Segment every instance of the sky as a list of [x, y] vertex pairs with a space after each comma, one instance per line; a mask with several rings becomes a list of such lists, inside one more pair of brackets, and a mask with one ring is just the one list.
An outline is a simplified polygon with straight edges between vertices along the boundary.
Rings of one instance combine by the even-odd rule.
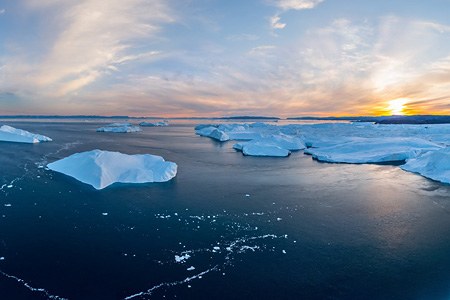
[[178, 117], [209, 116], [258, 115], [283, 117], [412, 114], [450, 114], [450, 0], [209, 0], [0, 0], [0, 115], [113, 115]]

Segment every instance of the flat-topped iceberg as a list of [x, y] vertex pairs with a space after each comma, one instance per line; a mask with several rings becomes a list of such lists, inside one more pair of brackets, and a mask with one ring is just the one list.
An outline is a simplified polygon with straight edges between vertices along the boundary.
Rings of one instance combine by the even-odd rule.
[[269, 144], [261, 143], [250, 143], [248, 144], [243, 146], [242, 151], [244, 155], [253, 156], [261, 156], [280, 157], [284, 157], [288, 156], [291, 152], [288, 150], [281, 148], [278, 146]]
[[289, 155], [291, 150], [292, 151], [302, 150], [306, 148], [305, 144], [301, 138], [290, 136], [283, 134], [277, 135], [272, 135], [265, 137], [255, 139], [248, 142], [243, 142], [233, 145], [233, 148], [243, 152], [243, 154], [253, 156], [271, 156], [284, 157]]
[[427, 151], [442, 149], [442, 147], [434, 143], [418, 138], [405, 138], [393, 137], [391, 138], [355, 138], [354, 141], [344, 143], [333, 146], [317, 148], [310, 148], [305, 151], [306, 154], [311, 154], [313, 158], [320, 161], [336, 163], [352, 163], [356, 164], [371, 163], [396, 162], [403, 162], [410, 158], [415, 157]]
[[134, 124], [128, 123], [113, 123], [97, 129], [96, 131], [99, 132], [106, 132], [121, 133], [138, 132], [142, 130], [137, 126], [132, 125]]
[[12, 142], [27, 143], [36, 143], [43, 142], [52, 141], [52, 139], [46, 136], [29, 132], [24, 130], [18, 129], [15, 128], [7, 125], [4, 125], [0, 127], [0, 141]]
[[160, 127], [169, 126], [169, 125], [168, 121], [164, 120], [165, 121], [155, 122], [143, 122], [139, 123], [140, 126], [147, 127]]
[[450, 147], [442, 149], [425, 153], [415, 158], [409, 159], [406, 164], [402, 165], [401, 168], [407, 171], [417, 173], [428, 178], [438, 181], [446, 183], [450, 183]]
[[114, 152], [98, 150], [86, 151], [88, 152], [77, 153], [47, 165], [48, 168], [54, 171], [59, 172], [72, 177], [84, 183], [91, 185], [96, 189], [102, 189], [116, 182], [123, 183], [138, 183], [161, 182], [168, 181], [177, 175], [177, 164], [165, 161], [162, 157], [148, 154], [136, 155], [129, 155], [118, 152]]

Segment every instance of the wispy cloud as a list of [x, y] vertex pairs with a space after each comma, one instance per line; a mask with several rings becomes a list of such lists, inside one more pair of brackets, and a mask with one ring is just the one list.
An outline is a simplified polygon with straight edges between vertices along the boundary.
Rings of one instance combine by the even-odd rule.
[[[80, 1], [66, 0], [61, 1], [51, 0], [40, 1], [34, 0], [28, 0], [28, 9], [35, 11], [46, 10], [46, 15], [51, 18], [47, 23], [54, 24], [57, 29], [49, 29], [52, 43], [46, 52], [40, 62], [28, 61], [23, 57], [9, 57], [6, 68], [11, 74], [6, 77], [13, 81], [21, 77], [23, 83], [31, 87], [55, 96], [63, 96], [76, 91], [97, 80], [113, 69], [117, 70], [121, 65], [128, 61], [147, 58], [156, 54], [155, 50], [142, 50], [142, 42], [139, 48], [134, 47], [136, 41], [147, 39], [147, 47], [151, 47], [151, 38], [156, 36], [162, 24], [175, 21], [164, 0], [147, 1], [143, 0], [131, 0], [127, 1], [111, 0], [106, 2], [102, 0], [84, 0]], [[9, 82], [10, 85], [20, 85], [18, 82]]]
[[270, 17], [270, 24], [272, 29], [281, 29], [285, 28], [286, 24], [285, 23], [281, 23], [280, 20], [281, 18], [277, 15]]
[[277, 13], [270, 18], [270, 25], [272, 29], [281, 29], [285, 28], [287, 24], [280, 22], [281, 18], [280, 15], [284, 12], [291, 10], [301, 10], [312, 9], [325, 0], [273, 0], [268, 3], [280, 9], [281, 11]]
[[6, 13], [6, 9], [0, 9], [0, 15], [2, 15]]
[[311, 9], [315, 7], [319, 4], [325, 0], [271, 0], [271, 4], [283, 10], [300, 10]]

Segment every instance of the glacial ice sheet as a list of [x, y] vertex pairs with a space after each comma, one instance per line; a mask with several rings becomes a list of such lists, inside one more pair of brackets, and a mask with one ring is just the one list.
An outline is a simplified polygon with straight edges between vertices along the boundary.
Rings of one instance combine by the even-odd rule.
[[408, 160], [406, 164], [402, 165], [401, 168], [406, 171], [417, 173], [425, 177], [438, 181], [445, 183], [450, 183], [450, 147], [442, 149], [425, 153], [417, 157]]
[[98, 150], [86, 151], [88, 152], [77, 153], [47, 165], [49, 169], [59, 172], [72, 177], [84, 183], [92, 185], [95, 189], [102, 189], [116, 182], [125, 183], [137, 183], [160, 182], [168, 181], [177, 175], [177, 164], [165, 161], [162, 157], [148, 154], [138, 155], [129, 155], [118, 152], [114, 152]]
[[342, 163], [352, 163], [356, 164], [371, 163], [396, 162], [402, 162], [428, 151], [442, 149], [439, 145], [422, 139], [405, 137], [405, 138], [394, 137], [392, 138], [358, 138], [350, 142], [347, 142], [333, 146], [316, 148], [310, 148], [305, 151], [306, 154], [311, 154], [313, 158], [323, 162]]
[[36, 143], [43, 142], [52, 141], [52, 139], [46, 136], [29, 132], [24, 130], [18, 129], [15, 128], [7, 125], [4, 125], [0, 127], [0, 141], [12, 142], [27, 143]]

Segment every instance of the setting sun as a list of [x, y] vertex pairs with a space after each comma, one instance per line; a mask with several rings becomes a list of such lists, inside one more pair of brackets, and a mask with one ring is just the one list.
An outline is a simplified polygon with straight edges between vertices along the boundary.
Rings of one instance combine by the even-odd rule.
[[405, 109], [405, 105], [408, 101], [408, 99], [404, 98], [398, 98], [400, 99], [395, 99], [388, 102], [389, 106], [387, 108], [389, 112], [393, 115], [403, 115], [405, 114], [404, 109]]

